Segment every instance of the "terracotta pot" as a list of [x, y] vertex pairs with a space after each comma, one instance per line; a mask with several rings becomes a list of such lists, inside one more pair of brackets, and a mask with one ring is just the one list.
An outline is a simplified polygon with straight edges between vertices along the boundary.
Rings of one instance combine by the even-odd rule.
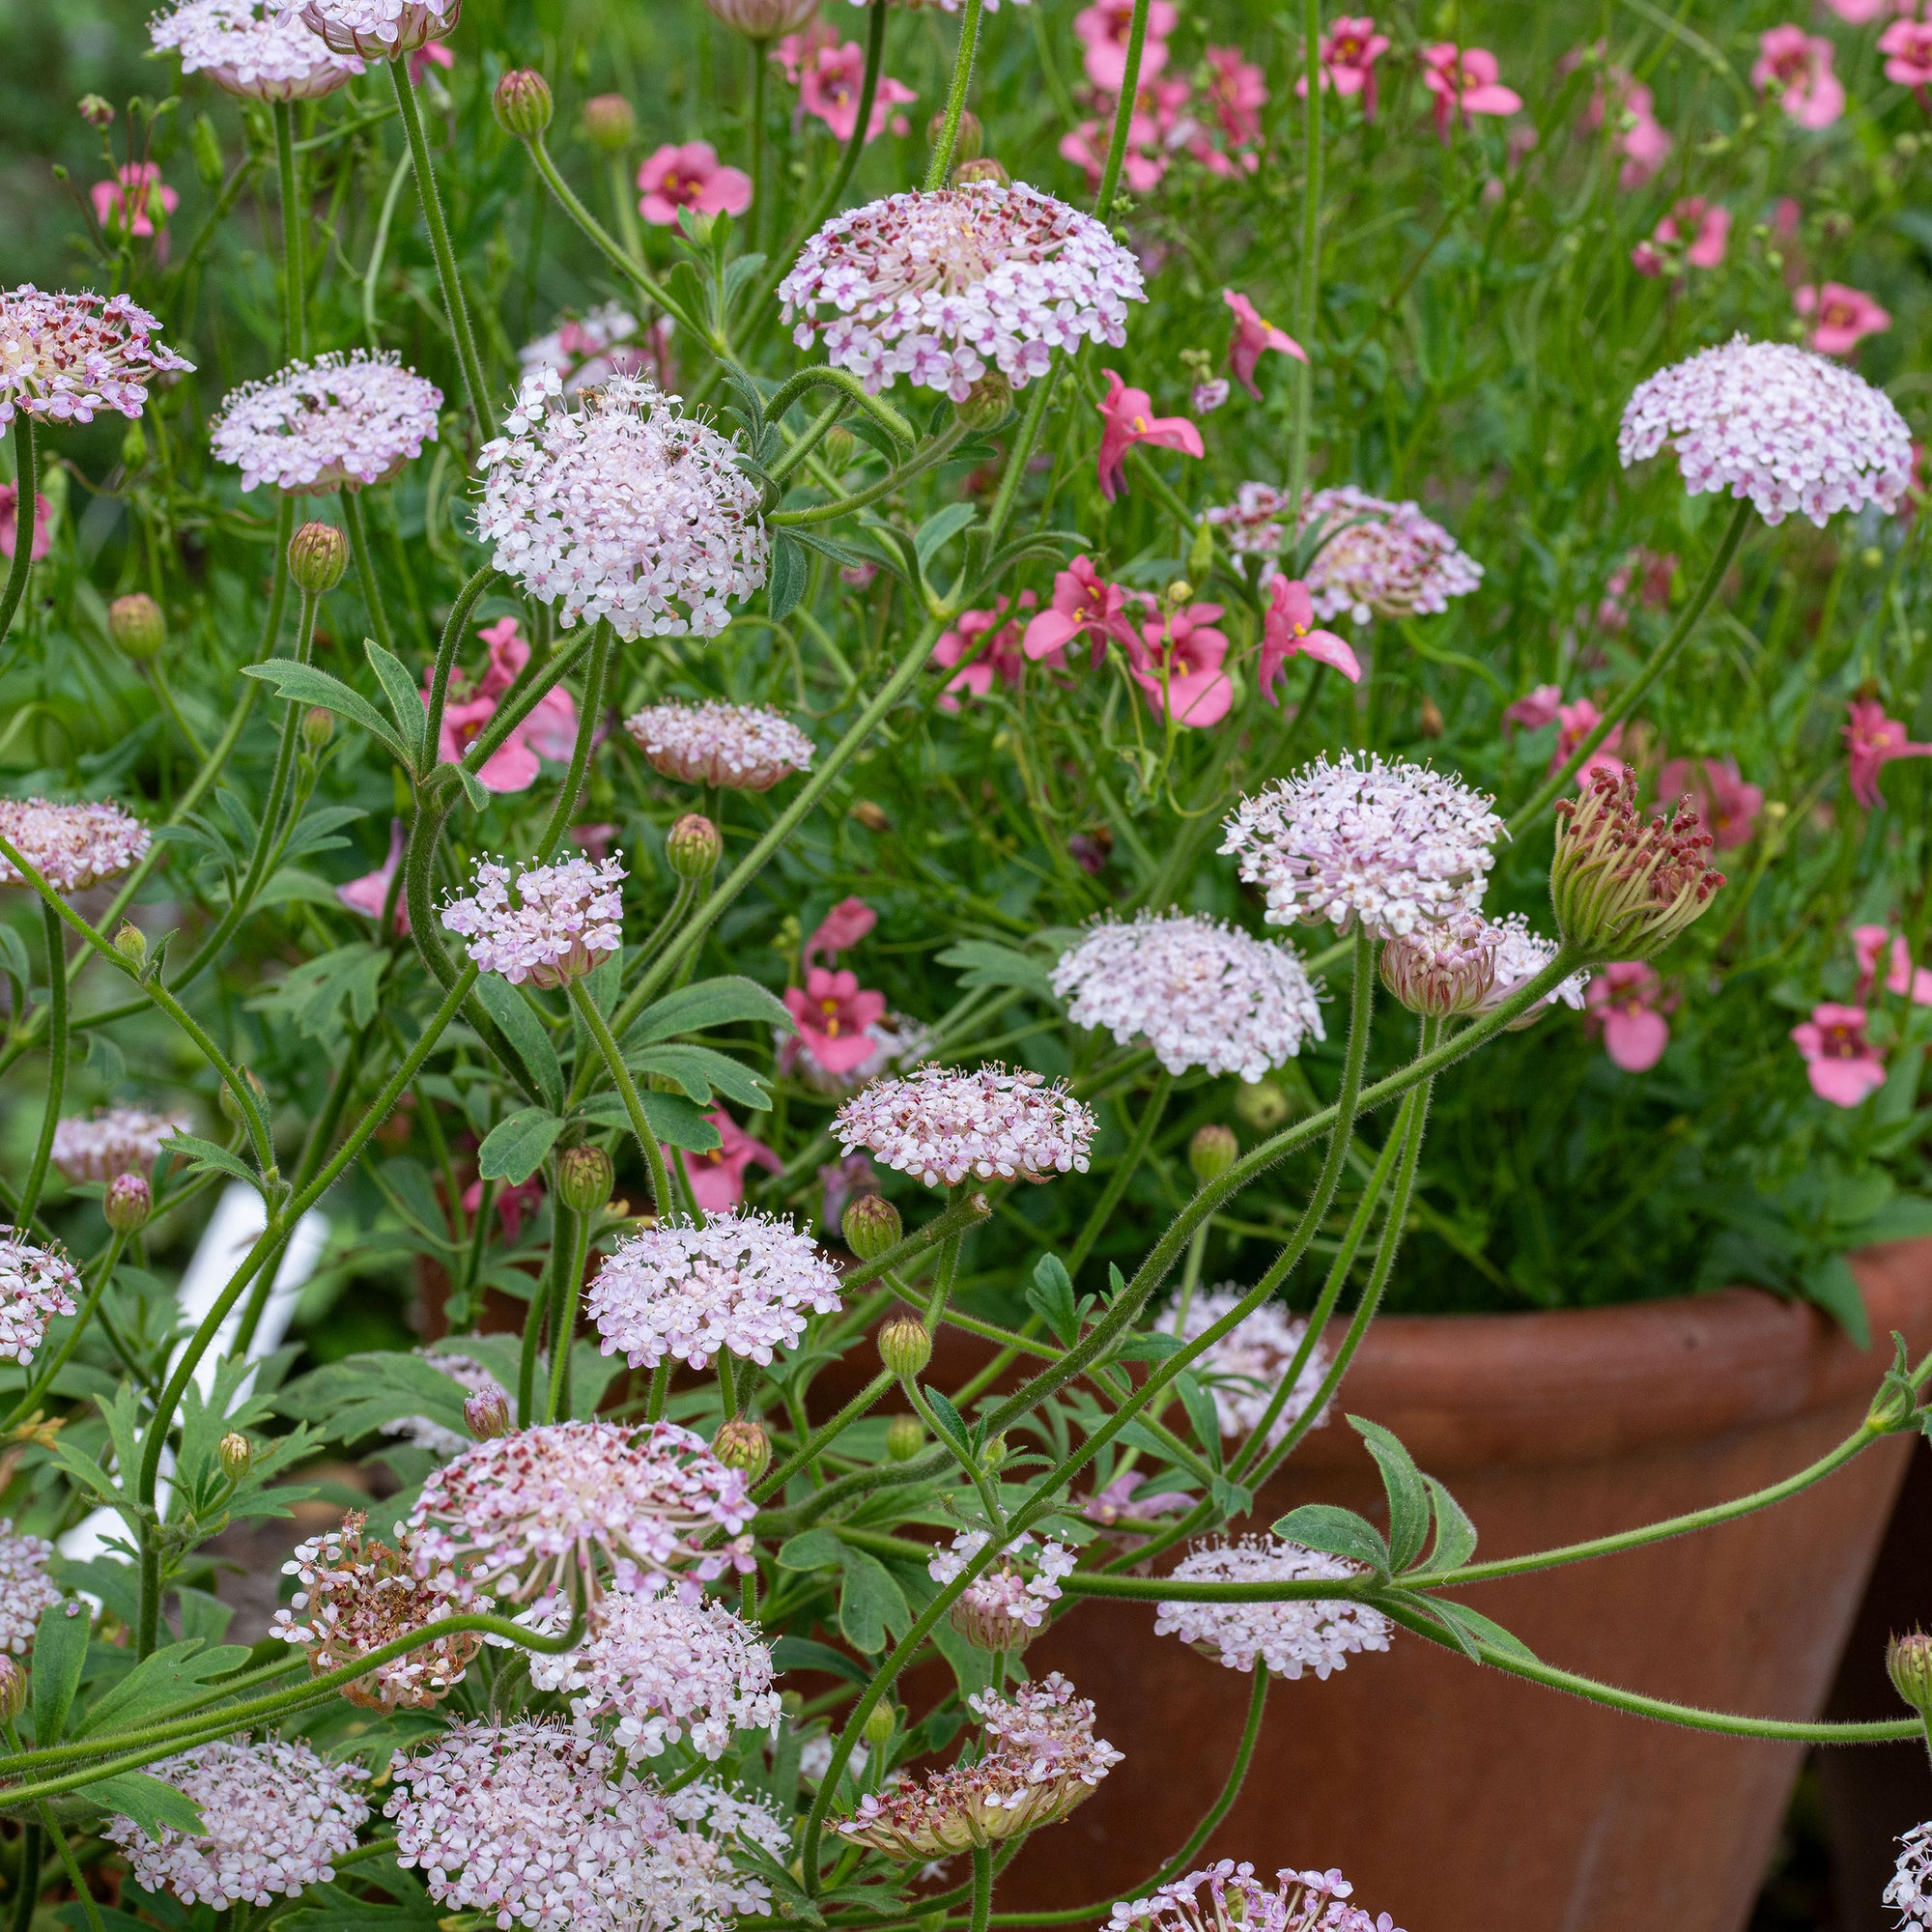
[[[1361, 1656], [1327, 1681], [1276, 1682], [1246, 1788], [1199, 1859], [1344, 1868], [1361, 1901], [1420, 1932], [1739, 1932], [1750, 1908], [1800, 1759], [1799, 1747], [1711, 1737], [1636, 1719], [1487, 1670], [1398, 1631], [1390, 1654]], [[1486, 1317], [1386, 1318], [1374, 1327], [1346, 1384], [1346, 1408], [1391, 1427], [1472, 1514], [1491, 1558], [1612, 1532], [1747, 1492], [1802, 1467], [1856, 1429], [1890, 1353], [1889, 1341], [1862, 1353], [1817, 1313], [1747, 1289], [1605, 1309]], [[1772, 1511], [1633, 1554], [1480, 1586], [1464, 1597], [1548, 1660], [1620, 1686], [1745, 1713], [1810, 1719], [1820, 1714], [1912, 1445], [1903, 1435], [1875, 1446], [1831, 1480]], [[1153, 1634], [1151, 1605], [1094, 1601], [1028, 1651], [1030, 1674], [1060, 1667], [1089, 1695], [1126, 1761], [1064, 1826], [1040, 1834], [1000, 1883], [997, 1909], [1068, 1907], [1123, 1896], [1180, 1844], [1226, 1778], [1251, 1682]], [[1339, 1418], [1316, 1434], [1257, 1504], [1257, 1525], [1317, 1498], [1382, 1517], [1381, 1488], [1356, 1435]], [[1856, 1262], [1877, 1336], [1900, 1328], [1918, 1352], [1932, 1345], [1932, 1240], [1869, 1251]]]

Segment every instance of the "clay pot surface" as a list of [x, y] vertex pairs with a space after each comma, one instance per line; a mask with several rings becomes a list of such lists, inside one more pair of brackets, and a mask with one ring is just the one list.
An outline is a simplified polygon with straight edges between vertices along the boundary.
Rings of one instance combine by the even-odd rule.
[[[1626, 1716], [1476, 1666], [1397, 1629], [1390, 1653], [1361, 1656], [1327, 1680], [1276, 1681], [1244, 1791], [1194, 1863], [1231, 1856], [1260, 1868], [1339, 1866], [1355, 1882], [1357, 1901], [1419, 1932], [1741, 1932], [1801, 1760], [1800, 1747], [1701, 1735]], [[1932, 1240], [1870, 1250], [1855, 1259], [1877, 1342], [1863, 1352], [1819, 1313], [1748, 1289], [1605, 1309], [1496, 1316], [1383, 1318], [1372, 1330], [1344, 1387], [1342, 1408], [1389, 1426], [1471, 1513], [1489, 1559], [1610, 1533], [1744, 1494], [1804, 1467], [1857, 1429], [1901, 1329], [1917, 1355], [1932, 1345]], [[1719, 1528], [1621, 1556], [1473, 1587], [1463, 1596], [1549, 1662], [1632, 1690], [1742, 1713], [1811, 1719], [1821, 1712], [1913, 1441], [1897, 1435], [1789, 1502]], [[1038, 1835], [1000, 1882], [995, 1910], [1066, 1908], [1126, 1896], [1177, 1848], [1224, 1784], [1251, 1681], [1153, 1634], [1151, 1605], [1090, 1601], [1028, 1651], [1029, 1674], [1059, 1668], [1097, 1703], [1101, 1729], [1126, 1759], [1067, 1823]], [[1262, 1528], [1297, 1503], [1321, 1499], [1385, 1520], [1380, 1483], [1355, 1433], [1337, 1414], [1263, 1492], [1251, 1521]]]

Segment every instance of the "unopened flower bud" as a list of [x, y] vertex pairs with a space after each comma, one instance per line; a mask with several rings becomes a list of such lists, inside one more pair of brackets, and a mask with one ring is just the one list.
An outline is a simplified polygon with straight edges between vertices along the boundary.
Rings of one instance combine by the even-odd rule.
[[558, 1159], [558, 1195], [566, 1207], [580, 1213], [590, 1213], [602, 1208], [610, 1201], [613, 1179], [612, 1163], [608, 1153], [598, 1146], [582, 1145], [565, 1150]]
[[197, 174], [205, 187], [218, 190], [226, 172], [218, 132], [212, 118], [206, 112], [196, 119], [191, 131], [191, 149]]
[[116, 114], [112, 104], [96, 92], [83, 95], [77, 104], [77, 111], [85, 123], [99, 131], [103, 131], [113, 125]]
[[[983, 125], [971, 110], [962, 109], [956, 128], [952, 156], [953, 161], [963, 163], [978, 159], [983, 149]], [[928, 125], [927, 142], [935, 148], [942, 137], [946, 117], [943, 111], [934, 115]]]
[[993, 428], [1008, 414], [1012, 405], [1012, 387], [1006, 376], [993, 369], [974, 382], [965, 400], [954, 405], [957, 420], [969, 430], [983, 430]]
[[253, 1462], [253, 1449], [249, 1438], [242, 1433], [231, 1431], [222, 1436], [217, 1446], [217, 1459], [224, 1476], [232, 1483], [239, 1483], [247, 1473]]
[[849, 1203], [842, 1217], [841, 1228], [847, 1246], [862, 1261], [873, 1261], [886, 1253], [903, 1238], [902, 1221], [898, 1209], [881, 1195], [861, 1193]]
[[29, 1676], [26, 1668], [12, 1656], [0, 1656], [0, 1721], [10, 1725], [19, 1718], [25, 1707], [29, 1692]]
[[553, 99], [550, 87], [542, 75], [533, 70], [518, 69], [506, 71], [497, 84], [493, 101], [496, 118], [504, 130], [523, 139], [542, 133], [549, 126], [553, 113]]
[[300, 729], [304, 746], [312, 753], [318, 753], [329, 744], [334, 728], [332, 714], [322, 706], [310, 706], [303, 714]]
[[1894, 1688], [1903, 1701], [1923, 1716], [1932, 1718], [1932, 1637], [1921, 1632], [1916, 1631], [1905, 1635], [1891, 1636], [1887, 1648], [1887, 1668]]
[[148, 945], [144, 934], [129, 922], [124, 921], [116, 932], [112, 943], [117, 955], [128, 965], [138, 971], [145, 966], [148, 956]]
[[166, 629], [164, 614], [156, 600], [146, 593], [136, 592], [115, 599], [108, 608], [108, 633], [111, 641], [123, 655], [138, 661], [150, 660], [158, 654], [165, 640]]
[[890, 1743], [897, 1727], [898, 1714], [890, 1700], [883, 1697], [867, 1715], [862, 1729], [862, 1736], [868, 1747], [877, 1749]]
[[674, 822], [667, 838], [667, 856], [674, 874], [689, 880], [702, 880], [715, 869], [722, 856], [722, 837], [715, 823], [700, 813], [686, 813]]
[[1268, 1133], [1287, 1122], [1293, 1110], [1289, 1098], [1275, 1083], [1264, 1079], [1236, 1089], [1235, 1110], [1241, 1123], [1258, 1132]]
[[[224, 1082], [219, 1092], [218, 1100], [221, 1112], [232, 1122], [239, 1124], [245, 1119], [245, 1113], [239, 1099], [228, 1083]], [[258, 1109], [266, 1098], [266, 1092], [259, 1078], [250, 1069], [243, 1067], [239, 1072]]]
[[348, 561], [348, 547], [344, 532], [332, 526], [316, 520], [299, 527], [289, 545], [288, 561], [291, 578], [301, 592], [319, 597], [333, 589], [343, 577]]
[[145, 1226], [152, 1213], [152, 1187], [146, 1176], [131, 1172], [116, 1176], [108, 1184], [103, 1199], [103, 1214], [109, 1228], [119, 1234], [128, 1235], [135, 1233]]
[[136, 471], [146, 464], [148, 453], [147, 439], [141, 422], [137, 419], [129, 424], [123, 437], [121, 447], [121, 463], [128, 471]]
[[1635, 779], [1622, 767], [1595, 772], [1577, 799], [1560, 801], [1554, 809], [1559, 820], [1550, 878], [1551, 902], [1565, 949], [1593, 960], [1647, 960], [1659, 952], [1701, 915], [1725, 880], [1704, 861], [1713, 841], [1696, 811], [1685, 802], [1668, 817], [1644, 818], [1635, 805]]
[[760, 1424], [747, 1416], [724, 1421], [710, 1443], [713, 1455], [726, 1466], [742, 1471], [748, 1482], [755, 1482], [769, 1464], [771, 1456], [770, 1439]]
[[1003, 1466], [1008, 1457], [1009, 1446], [1007, 1436], [1003, 1434], [990, 1436], [983, 1445], [980, 1452], [981, 1467], [989, 1474], [994, 1474]]
[[1010, 185], [1010, 175], [1004, 165], [994, 157], [983, 156], [961, 162], [953, 171], [952, 179], [955, 184], [965, 184], [971, 182], [990, 182], [1003, 186]]
[[1010, 1611], [1015, 1600], [1024, 1601], [1022, 1576], [1009, 1561], [996, 1565], [952, 1605], [948, 1617], [955, 1631], [977, 1648], [1001, 1655], [1022, 1652], [1042, 1630]]
[[1164, 593], [1165, 600], [1171, 609], [1179, 609], [1192, 601], [1195, 587], [1185, 579], [1177, 578], [1169, 582]]
[[1198, 1129], [1190, 1140], [1188, 1151], [1189, 1168], [1198, 1185], [1204, 1186], [1222, 1176], [1239, 1156], [1239, 1144], [1233, 1130], [1224, 1124], [1210, 1122]]
[[907, 1462], [918, 1456], [925, 1444], [926, 1431], [918, 1417], [908, 1414], [899, 1414], [892, 1418], [886, 1434], [886, 1448], [889, 1459], [895, 1462]]
[[622, 155], [635, 138], [636, 121], [634, 110], [626, 98], [616, 94], [607, 94], [592, 98], [584, 102], [582, 111], [582, 122], [584, 133], [592, 144], [607, 155]]
[[510, 1432], [511, 1420], [507, 1398], [501, 1389], [492, 1387], [469, 1395], [463, 1405], [465, 1422], [472, 1436], [479, 1441], [504, 1436]]
[[883, 1366], [895, 1377], [905, 1379], [918, 1377], [931, 1360], [932, 1338], [924, 1322], [917, 1315], [902, 1311], [890, 1316], [879, 1329], [877, 1337], [878, 1353]]

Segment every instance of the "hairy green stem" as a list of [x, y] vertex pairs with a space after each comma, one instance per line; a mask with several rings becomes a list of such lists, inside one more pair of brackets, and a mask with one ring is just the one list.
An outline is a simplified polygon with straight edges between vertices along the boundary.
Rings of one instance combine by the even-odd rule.
[[1172, 1089], [1172, 1077], [1163, 1067], [1158, 1073], [1127, 1147], [1109, 1177], [1108, 1182], [1065, 1261], [1068, 1275], [1077, 1279], [1079, 1270], [1107, 1225], [1129, 1181], [1142, 1163], [1166, 1108]]
[[49, 1060], [41, 1128], [25, 1183], [17, 1200], [16, 1214], [21, 1229], [32, 1227], [47, 1171], [65, 1090], [69, 1050], [69, 989], [62, 919], [52, 904], [43, 901], [43, 930], [48, 977]]
[[[992, 1880], [990, 1851], [985, 1845], [974, 1844], [971, 1850], [972, 1892], [969, 1932], [986, 1932], [990, 1911]], [[976, 10], [980, 0], [968, 0]]]
[[592, 747], [604, 701], [604, 691], [613, 637], [607, 618], [596, 624], [571, 760], [537, 849], [537, 863], [547, 865], [552, 861], [566, 833], [585, 782]]
[[367, 521], [356, 485], [344, 484], [338, 492], [346, 528], [356, 569], [358, 582], [377, 643], [393, 655], [395, 650], [394, 636], [384, 608], [376, 575], [374, 558], [369, 540]]
[[553, 1423], [560, 1418], [560, 1406], [563, 1401], [580, 1295], [587, 1253], [591, 1216], [579, 1211], [572, 1216], [574, 1224], [569, 1242], [563, 1246], [568, 1258], [560, 1283], [550, 1335], [551, 1368], [548, 1396], [543, 1419]]
[[625, 1064], [616, 1037], [581, 980], [572, 980], [568, 989], [572, 1006], [593, 1037], [625, 1108], [626, 1114], [648, 1168], [654, 1198], [654, 1211], [662, 1217], [670, 1213], [672, 1199], [669, 1178], [662, 1149], [648, 1120], [632, 1074]]
[[288, 100], [275, 100], [272, 105], [278, 170], [278, 181], [283, 247], [284, 348], [288, 359], [303, 358], [307, 353], [304, 224], [300, 210], [298, 165], [293, 140], [293, 106]]
[[1095, 200], [1095, 215], [1103, 223], [1110, 217], [1124, 162], [1131, 126], [1137, 102], [1138, 83], [1147, 33], [1151, 0], [1134, 0], [1124, 58], [1124, 68], [1108, 149]]
[[[26, 409], [15, 409], [13, 424], [17, 492], [16, 539], [4, 588], [0, 593], [0, 642], [7, 637], [26, 590], [32, 563], [31, 532], [34, 525], [38, 475], [36, 461], [34, 418]], [[21, 532], [29, 533], [29, 540], [20, 540]]]
[[950, 172], [959, 128], [973, 73], [984, 0], [966, 0], [954, 63], [941, 130], [933, 148], [923, 187], [929, 194], [945, 185]]

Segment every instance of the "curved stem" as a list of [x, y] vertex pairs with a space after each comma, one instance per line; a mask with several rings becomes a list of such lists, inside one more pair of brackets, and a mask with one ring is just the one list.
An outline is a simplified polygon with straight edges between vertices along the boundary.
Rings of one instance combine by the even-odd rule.
[[49, 989], [49, 1065], [41, 1130], [24, 1187], [18, 1197], [17, 1219], [23, 1232], [31, 1227], [43, 1186], [64, 1094], [69, 1048], [68, 1007], [68, 980], [62, 919], [53, 905], [43, 900], [43, 909]]
[[1297, 341], [1305, 355], [1295, 362], [1295, 415], [1287, 496], [1293, 514], [1298, 517], [1305, 490], [1312, 413], [1312, 368], [1305, 356], [1315, 330], [1318, 306], [1323, 159], [1323, 78], [1321, 66], [1321, 0], [1304, 0], [1304, 74], [1306, 87], [1305, 167], [1302, 243], [1297, 306]]
[[4, 590], [0, 590], [0, 641], [8, 635], [28, 584], [32, 560], [32, 533], [35, 519], [38, 477], [33, 418], [25, 409], [15, 407], [13, 422], [17, 490], [14, 553], [8, 571]]
[[661, 1147], [644, 1112], [637, 1087], [624, 1062], [616, 1038], [581, 980], [571, 980], [568, 989], [572, 1006], [594, 1038], [620, 1097], [649, 1171], [654, 1199], [654, 1211], [662, 1217], [671, 1211], [672, 1192]]
[[791, 510], [776, 510], [765, 519], [768, 525], [776, 528], [831, 522], [896, 491], [914, 477], [937, 466], [967, 436], [966, 424], [955, 418], [936, 439], [918, 454], [881, 479], [853, 494], [831, 502]]
[[611, 648], [611, 631], [608, 620], [597, 621], [572, 756], [537, 851], [537, 863], [548, 866], [561, 842], [583, 787], [596, 728], [602, 710], [604, 689]]
[[559, 1420], [560, 1404], [563, 1398], [588, 1245], [590, 1215], [579, 1212], [573, 1215], [574, 1226], [568, 1243], [560, 1244], [566, 1257], [550, 1333], [551, 1370], [544, 1421]]
[[1045, 375], [1035, 382], [1006, 464], [987, 520], [984, 541], [987, 555], [996, 550], [1013, 508], [1029, 459], [1042, 430], [1044, 416], [1065, 356], [1057, 350]]
[[1109, 1177], [1108, 1182], [1066, 1258], [1065, 1264], [1068, 1275], [1074, 1278], [1109, 1221], [1131, 1178], [1141, 1164], [1166, 1108], [1172, 1086], [1172, 1077], [1164, 1067], [1158, 1073], [1128, 1146]]
[[[566, 647], [556, 650], [540, 674], [532, 678], [517, 695], [508, 697], [464, 753], [462, 764], [473, 774], [479, 771], [532, 711], [545, 696], [572, 671], [594, 642], [597, 629], [593, 626]], [[440, 710], [439, 706], [436, 713], [440, 730]]]
[[368, 264], [362, 279], [361, 309], [367, 345], [373, 350], [380, 347], [381, 333], [377, 310], [377, 288], [396, 208], [403, 188], [412, 172], [412, 157], [407, 147], [393, 173], [382, 204]]
[[1661, 677], [1688, 640], [1719, 587], [1755, 511], [1748, 498], [1738, 501], [1722, 538], [1701, 581], [1670, 633], [1657, 648], [1637, 677], [1609, 705], [1594, 727], [1509, 821], [1508, 831], [1515, 839], [1564, 792], [1588, 758]]
[[1109, 146], [1095, 201], [1095, 214], [1103, 223], [1109, 218], [1122, 170], [1137, 96], [1139, 76], [1147, 33], [1150, 0], [1134, 0], [1125, 52], [1123, 72]]
[[[966, 0], [943, 124], [932, 153], [923, 188], [929, 193], [945, 185], [949, 174], [975, 63], [983, 0]], [[974, 1932], [982, 1932], [977, 1924]]]
[[394, 637], [384, 608], [376, 577], [374, 559], [369, 541], [367, 521], [356, 487], [345, 484], [338, 493], [362, 595], [378, 643], [394, 655]]
[[278, 167], [278, 181], [283, 247], [284, 347], [286, 356], [294, 360], [306, 355], [306, 302], [303, 225], [299, 208], [299, 180], [293, 137], [293, 107], [288, 100], [275, 100], [272, 105]]
[[881, 1370], [865, 1388], [806, 1440], [787, 1460], [767, 1475], [753, 1492], [754, 1500], [761, 1501], [773, 1494], [781, 1493], [791, 1477], [810, 1464], [830, 1443], [866, 1413], [896, 1380], [891, 1371]]
[[[814, 388], [829, 387], [839, 391], [843, 397], [867, 413], [899, 442], [911, 450], [919, 441], [918, 432], [901, 412], [882, 398], [869, 393], [859, 379], [846, 370], [825, 365], [812, 365], [790, 376], [764, 403], [766, 420], [776, 423], [801, 398]], [[775, 466], [771, 473], [779, 474]]]

